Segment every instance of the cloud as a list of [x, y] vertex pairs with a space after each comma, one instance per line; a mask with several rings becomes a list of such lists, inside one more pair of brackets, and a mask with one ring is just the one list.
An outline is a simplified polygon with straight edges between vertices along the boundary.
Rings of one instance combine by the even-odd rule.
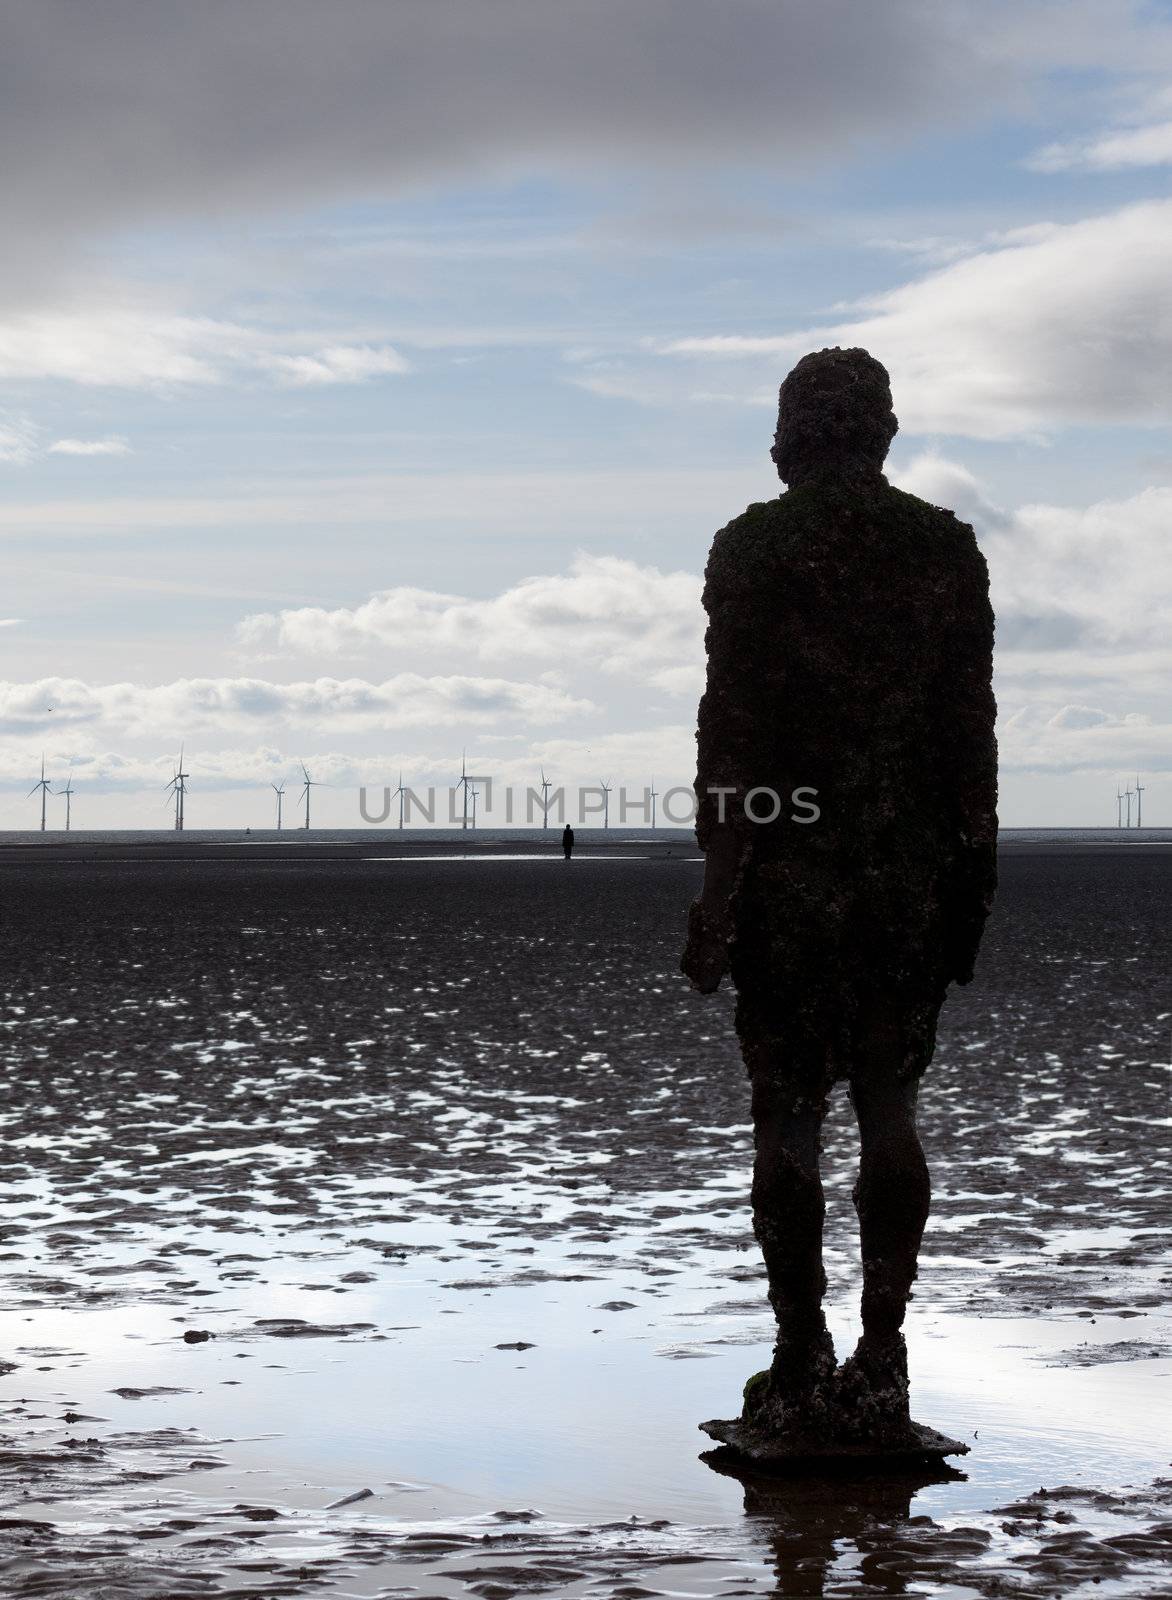
[[917, 457], [892, 478], [899, 488], [951, 509], [975, 527], [989, 562], [1002, 671], [1034, 674], [1042, 669], [1041, 654], [1050, 673], [1086, 681], [1111, 677], [1146, 694], [1158, 687], [1160, 674], [1172, 665], [1172, 550], [1166, 531], [1172, 516], [1172, 487], [1151, 487], [1129, 497], [1079, 507], [1032, 503], [1008, 511], [993, 501], [977, 477], [961, 464], [930, 451]]
[[1010, 515], [991, 500], [975, 475], [962, 464], [933, 451], [925, 451], [913, 458], [902, 470], [891, 475], [892, 482], [898, 487], [932, 504], [947, 508], [980, 531], [1007, 528], [1012, 522]]
[[36, 452], [37, 430], [26, 418], [7, 416], [0, 416], [0, 463], [24, 464], [31, 460]]
[[1068, 224], [1041, 224], [1018, 231], [902, 286], [859, 303], [856, 316], [781, 334], [732, 334], [678, 339], [661, 347], [666, 354], [724, 367], [756, 361], [775, 376], [779, 358], [787, 365], [808, 350], [830, 345], [863, 345], [890, 369], [901, 428], [914, 433], [952, 433], [990, 439], [1035, 436], [1064, 425], [1103, 424], [1167, 425], [1172, 419], [1172, 201], [1160, 199]]
[[1039, 504], [1020, 507], [1009, 522], [985, 535], [986, 550], [997, 575], [998, 600], [1003, 609], [1033, 615], [1060, 612], [1082, 623], [1078, 644], [1082, 672], [1093, 673], [1104, 656], [1109, 661], [1146, 651], [1166, 652], [1172, 666], [1172, 547], [1166, 534], [1172, 512], [1172, 488], [1159, 486], [1120, 500], [1105, 500], [1082, 508]]
[[94, 685], [75, 679], [50, 678], [26, 683], [0, 681], [0, 730], [10, 733], [102, 727], [117, 728], [132, 738], [167, 736], [170, 740], [196, 732], [295, 722], [302, 727], [362, 732], [461, 724], [496, 727], [510, 723], [551, 724], [595, 710], [593, 704], [547, 684], [463, 675], [433, 676], [404, 672], [381, 682], [321, 677], [311, 681], [281, 683], [255, 678], [190, 678], [153, 686], [129, 682]]
[[666, 572], [619, 557], [578, 555], [567, 574], [533, 576], [487, 600], [410, 587], [388, 588], [353, 609], [305, 607], [247, 617], [239, 627], [239, 640], [246, 650], [290, 652], [307, 656], [364, 654], [372, 649], [457, 655], [485, 660], [536, 660], [546, 664], [572, 663], [581, 679], [600, 672], [674, 692], [691, 692], [702, 685], [704, 615], [700, 603], [700, 578], [687, 572]]
[[[11, 381], [56, 380], [92, 387], [153, 388], [273, 379], [296, 386], [363, 382], [378, 376], [398, 375], [411, 370], [407, 360], [390, 347], [339, 343], [322, 346], [320, 334], [299, 329], [255, 328], [226, 320], [181, 315], [157, 306], [141, 308], [107, 298], [46, 311], [22, 312], [0, 320], [0, 377]], [[64, 441], [50, 448], [69, 454], [117, 453], [112, 449], [61, 448], [61, 444], [80, 446], [82, 441]]]
[[1026, 164], [1042, 173], [1077, 169], [1104, 171], [1172, 164], [1172, 120], [1145, 127], [1120, 131], [1066, 144], [1057, 143], [1041, 148]]
[[376, 376], [405, 374], [411, 370], [409, 362], [395, 350], [386, 346], [380, 348], [336, 346], [323, 349], [311, 355], [279, 355], [271, 358], [272, 369], [292, 385], [309, 386], [360, 382]]
[[91, 386], [102, 385], [133, 387], [216, 382], [226, 362], [251, 345], [253, 338], [245, 329], [211, 319], [178, 316], [159, 311], [142, 311], [105, 304], [36, 313], [23, 313], [0, 322], [0, 378], [12, 381], [47, 378]]
[[58, 439], [48, 446], [47, 453], [79, 457], [108, 457], [125, 456], [131, 454], [131, 447], [124, 439], [112, 436], [100, 439], [86, 440], [67, 438]]
[[388, 193], [440, 180], [571, 169], [619, 160], [685, 169], [748, 155], [769, 166], [804, 169], [821, 156], [900, 137], [933, 121], [950, 124], [1012, 102], [1034, 47], [1001, 48], [1002, 29], [1016, 8], [1003, 0], [886, 0], [882, 7], [835, 0], [779, 6], [767, 0], [643, 0], [492, 0], [399, 0], [392, 6], [357, 0], [250, 0], [247, 16], [223, 0], [177, 7], [113, 0], [81, 9], [67, 0], [11, 0], [5, 9], [6, 92], [0, 105], [0, 143], [24, 157], [5, 164], [0, 196], [10, 231], [86, 229], [237, 206], [300, 204], [316, 195]]
[[1027, 705], [1009, 709], [999, 724], [998, 737], [1002, 771], [1018, 773], [1096, 773], [1113, 778], [1117, 773], [1172, 773], [1172, 719], [1149, 719], [1142, 715], [1080, 704], [1063, 704], [1056, 709], [1047, 704]]
[[1048, 719], [1048, 726], [1054, 728], [1086, 729], [1107, 726], [1118, 720], [1109, 712], [1101, 709], [1083, 705], [1066, 705]]
[[899, 486], [934, 503], [947, 505], [975, 526], [989, 563], [997, 633], [996, 686], [1001, 711], [999, 737], [1002, 769], [1006, 772], [1172, 770], [1172, 547], [1165, 533], [1172, 517], [1172, 487], [1150, 488], [1128, 497], [1080, 506], [1027, 504], [1008, 511], [993, 500], [978, 478], [960, 463], [925, 452], [894, 478]]
[[544, 542], [553, 534], [563, 540], [596, 541], [601, 527], [616, 539], [643, 539], [649, 529], [670, 530], [673, 538], [696, 546], [727, 519], [729, 506], [777, 492], [776, 475], [764, 452], [754, 466], [562, 467], [481, 470], [464, 468], [457, 462], [437, 470], [306, 475], [291, 483], [289, 473], [249, 476], [220, 490], [166, 494], [136, 492], [60, 495], [52, 499], [6, 497], [0, 504], [0, 533], [24, 538], [30, 530], [99, 537], [108, 531], [150, 533], [177, 528], [311, 527], [319, 531], [364, 524], [380, 529], [430, 530], [445, 523], [510, 540], [524, 533]]

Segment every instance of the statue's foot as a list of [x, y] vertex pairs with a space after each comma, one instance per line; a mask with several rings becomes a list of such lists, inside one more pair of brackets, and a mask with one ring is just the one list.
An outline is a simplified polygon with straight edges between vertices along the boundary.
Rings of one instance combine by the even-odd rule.
[[835, 1401], [841, 1437], [863, 1444], [897, 1446], [910, 1439], [912, 1428], [909, 1409], [909, 1389], [906, 1346], [902, 1334], [896, 1333], [882, 1339], [862, 1337], [854, 1353], [838, 1371], [835, 1388]]
[[797, 1373], [775, 1357], [774, 1369], [755, 1375], [746, 1385], [742, 1417], [729, 1421], [714, 1420], [701, 1424], [702, 1430], [746, 1461], [780, 1470], [834, 1471], [864, 1469], [886, 1463], [921, 1463], [968, 1452], [966, 1445], [910, 1420], [906, 1351], [901, 1335], [884, 1342], [861, 1341], [853, 1357], [836, 1371], [831, 1351], [805, 1370], [806, 1384], [795, 1383]]
[[835, 1401], [836, 1359], [830, 1335], [824, 1328], [803, 1341], [780, 1339], [771, 1367], [749, 1379], [744, 1388], [744, 1402], [741, 1417], [729, 1422], [713, 1421], [700, 1425], [714, 1439], [739, 1449], [751, 1444], [753, 1449], [783, 1454], [808, 1455], [827, 1447], [837, 1432]]

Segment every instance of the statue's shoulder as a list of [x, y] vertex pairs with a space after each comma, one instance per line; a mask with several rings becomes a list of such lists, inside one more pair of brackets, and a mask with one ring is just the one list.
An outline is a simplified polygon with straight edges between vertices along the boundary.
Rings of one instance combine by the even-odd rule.
[[760, 581], [762, 573], [784, 560], [808, 522], [797, 502], [800, 498], [790, 492], [769, 500], [752, 504], [741, 514], [716, 533], [711, 546], [705, 576], [709, 594], [744, 583], [754, 584]]
[[974, 558], [982, 567], [984, 563], [973, 527], [959, 518], [952, 510], [933, 504], [903, 490], [888, 485], [885, 491], [890, 511], [910, 529], [915, 530], [940, 547], [941, 553], [953, 559], [965, 560]]

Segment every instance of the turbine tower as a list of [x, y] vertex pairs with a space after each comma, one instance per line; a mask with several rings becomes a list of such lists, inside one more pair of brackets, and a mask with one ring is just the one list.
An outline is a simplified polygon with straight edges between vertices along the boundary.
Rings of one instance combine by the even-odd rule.
[[1117, 783], [1117, 827], [1122, 829], [1123, 823], [1123, 791], [1119, 789]]
[[462, 761], [461, 774], [457, 786], [463, 790], [462, 829], [468, 829], [468, 802], [470, 781], [466, 772], [466, 753], [462, 753]]
[[72, 788], [72, 772], [67, 775], [67, 783], [62, 790], [57, 792], [66, 799], [66, 810], [65, 831], [71, 831], [71, 799], [73, 791]]
[[541, 782], [543, 814], [543, 821], [542, 826], [544, 830], [548, 827], [548, 791], [551, 786], [551, 782], [547, 779], [542, 765], [541, 772]]
[[609, 825], [609, 795], [612, 786], [605, 781], [601, 781], [601, 789], [603, 794], [604, 804], [604, 829], [608, 829]]
[[654, 780], [652, 777], [650, 790], [651, 812], [651, 827], [654, 832], [656, 825], [656, 808], [657, 792], [654, 788]]
[[176, 831], [183, 831], [185, 827], [185, 812], [186, 780], [190, 775], [183, 770], [183, 758], [184, 748], [181, 743], [178, 762], [172, 779], [166, 788], [172, 791], [175, 805], [175, 816], [174, 827]]
[[473, 786], [469, 791], [471, 799], [471, 826], [474, 831], [476, 827], [477, 804], [479, 792], [477, 788]]
[[41, 812], [40, 831], [46, 831], [46, 815], [47, 795], [50, 791], [51, 780], [47, 780], [45, 776], [45, 768], [44, 755], [42, 754], [40, 777], [29, 792], [28, 798], [40, 791], [41, 795]]
[[310, 791], [313, 786], [320, 786], [317, 780], [312, 780], [303, 761], [302, 767], [304, 782], [302, 794], [305, 810], [304, 829], [308, 830], [310, 826]]
[[1131, 828], [1131, 806], [1132, 792], [1130, 786], [1124, 793], [1124, 797], [1126, 801], [1126, 827]]
[[278, 831], [282, 831], [282, 820], [283, 798], [285, 793], [285, 789], [283, 785], [279, 787], [276, 783], [270, 783], [276, 795], [277, 815], [276, 827]]
[[1137, 773], [1135, 791], [1137, 803], [1137, 809], [1136, 828], [1142, 828], [1142, 794], [1144, 790], [1140, 782], [1140, 777]]
[[399, 771], [398, 785], [391, 798], [399, 797], [399, 817], [398, 826], [400, 830], [404, 828], [404, 813], [405, 797], [406, 791], [402, 783], [402, 772]]

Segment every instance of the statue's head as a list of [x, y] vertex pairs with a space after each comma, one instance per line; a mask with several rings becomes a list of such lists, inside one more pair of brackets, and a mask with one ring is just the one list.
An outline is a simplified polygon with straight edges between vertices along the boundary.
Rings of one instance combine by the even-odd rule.
[[814, 480], [864, 480], [879, 477], [896, 425], [888, 374], [884, 366], [861, 348], [843, 349], [836, 347], [805, 355], [793, 368], [780, 387], [778, 425], [771, 454], [781, 479], [791, 487]]

